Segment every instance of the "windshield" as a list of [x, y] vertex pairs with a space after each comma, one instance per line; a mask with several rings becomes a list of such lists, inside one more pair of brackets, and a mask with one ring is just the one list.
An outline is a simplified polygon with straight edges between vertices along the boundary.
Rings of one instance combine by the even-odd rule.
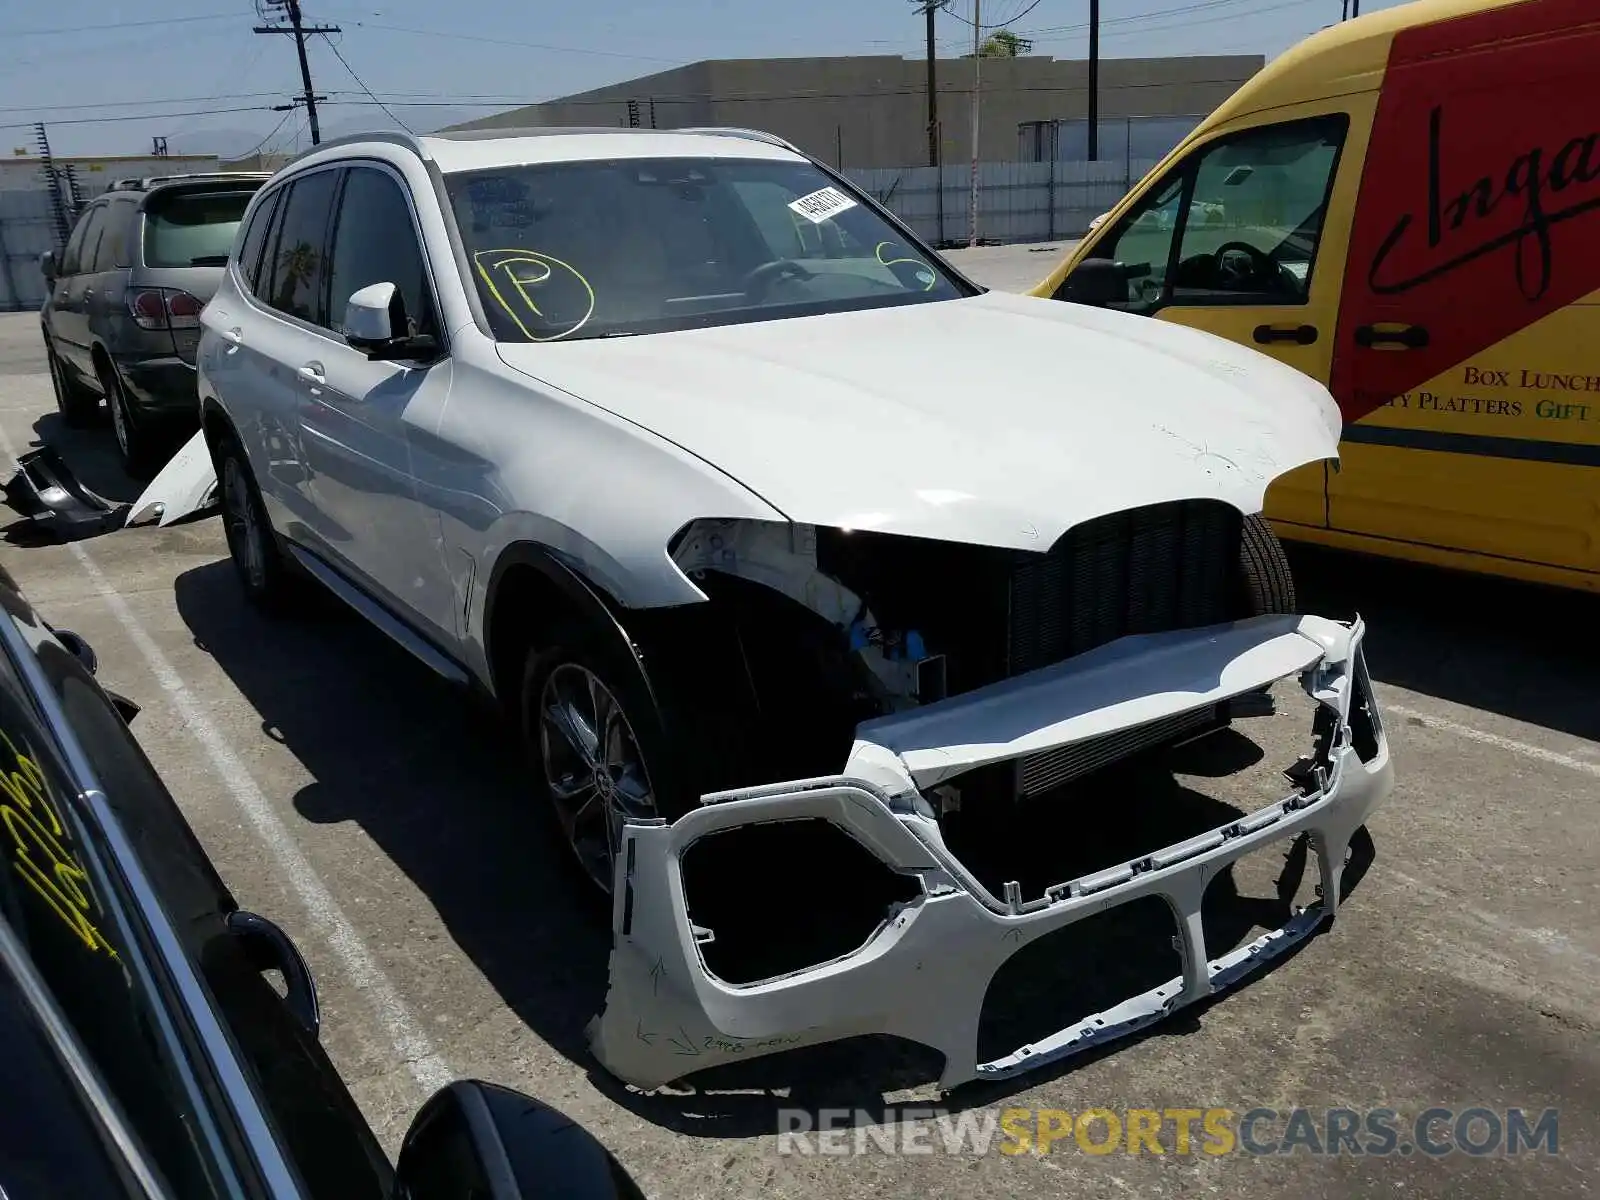
[[446, 176], [447, 190], [478, 291], [498, 341], [535, 342], [637, 334], [952, 299], [970, 290], [809, 162], [693, 158], [572, 162], [457, 173]]
[[235, 192], [200, 192], [180, 193], [152, 201], [146, 212], [144, 234], [144, 264], [150, 267], [179, 267], [226, 264], [240, 220], [253, 195], [253, 191]]

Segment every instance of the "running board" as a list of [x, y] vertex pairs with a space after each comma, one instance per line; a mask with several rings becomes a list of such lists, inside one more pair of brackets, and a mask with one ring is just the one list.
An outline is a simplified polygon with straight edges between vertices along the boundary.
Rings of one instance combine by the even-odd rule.
[[468, 686], [471, 681], [467, 673], [456, 663], [421, 637], [410, 627], [349, 582], [339, 573], [315, 555], [296, 545], [289, 545], [290, 552], [298, 564], [332, 593], [443, 679], [458, 686]]

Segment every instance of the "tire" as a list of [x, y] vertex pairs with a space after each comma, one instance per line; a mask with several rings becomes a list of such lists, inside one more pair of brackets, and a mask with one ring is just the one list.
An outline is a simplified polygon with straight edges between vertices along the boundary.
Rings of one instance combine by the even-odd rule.
[[290, 569], [269, 520], [243, 448], [231, 434], [223, 434], [214, 453], [217, 468], [218, 492], [229, 553], [248, 601], [259, 610], [276, 614], [287, 611], [296, 597], [299, 582]]
[[1291, 568], [1281, 542], [1264, 517], [1259, 514], [1245, 516], [1242, 532], [1240, 557], [1250, 616], [1298, 613], [1298, 599]]
[[54, 349], [46, 339], [47, 362], [58, 412], [66, 425], [72, 428], [86, 428], [97, 421], [99, 414], [99, 398], [88, 392], [80, 385], [69, 381]]
[[102, 360], [99, 369], [120, 461], [127, 474], [136, 479], [143, 480], [150, 478], [159, 466], [157, 455], [162, 446], [155, 432], [137, 421], [115, 367]]
[[[672, 819], [688, 808], [656, 705], [633, 663], [602, 639], [575, 625], [560, 629], [550, 645], [532, 650], [526, 661], [520, 694], [518, 731], [537, 791], [548, 808], [558, 835], [579, 871], [605, 896], [612, 892], [621, 814]], [[602, 724], [597, 748], [586, 754], [578, 750], [579, 732], [552, 717], [550, 709], [572, 706], [587, 727]], [[602, 720], [596, 721], [596, 699], [600, 699]]]

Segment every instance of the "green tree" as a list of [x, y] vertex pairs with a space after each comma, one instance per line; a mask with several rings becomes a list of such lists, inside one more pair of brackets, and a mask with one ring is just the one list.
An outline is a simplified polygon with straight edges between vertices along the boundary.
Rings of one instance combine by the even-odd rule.
[[1009, 30], [1001, 29], [984, 41], [979, 52], [983, 57], [996, 58], [1015, 58], [1028, 54], [1033, 48], [1033, 42]]

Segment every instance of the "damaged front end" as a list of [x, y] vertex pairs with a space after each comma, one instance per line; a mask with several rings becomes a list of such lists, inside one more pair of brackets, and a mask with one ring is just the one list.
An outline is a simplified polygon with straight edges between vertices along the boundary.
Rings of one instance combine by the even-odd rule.
[[[857, 725], [853, 746], [839, 774], [711, 794], [678, 821], [632, 821], [623, 827], [613, 899], [614, 941], [606, 1005], [589, 1027], [590, 1046], [607, 1070], [631, 1084], [649, 1089], [720, 1063], [864, 1035], [890, 1035], [929, 1047], [944, 1056], [940, 1087], [1014, 1075], [1102, 1045], [1232, 985], [1310, 935], [1336, 912], [1350, 842], [1393, 784], [1390, 759], [1362, 653], [1365, 625], [1297, 615], [1267, 615], [1177, 630], [1120, 636], [1065, 659], [958, 693], [899, 707]], [[941, 824], [962, 782], [986, 771], [1010, 769], [1020, 793], [1031, 769], [1056, 781], [1144, 747], [1215, 730], [1217, 713], [1246, 710], [1276, 682], [1296, 680], [1312, 703], [1311, 752], [1285, 771], [1291, 787], [1281, 798], [1205, 831], [1025, 894], [1019, 882], [993, 889], [951, 850]], [[707, 961], [716, 930], [695, 924], [683, 862], [691, 848], [715, 835], [777, 824], [825, 823], [907, 886], [863, 943], [846, 954], [744, 983], [720, 977]], [[1168, 910], [1180, 970], [1162, 982], [998, 1053], [980, 1054], [980, 1022], [993, 981], [1010, 958], [1047, 935], [1143, 901]], [[1208, 957], [1204, 905], [1208, 885], [1252, 852], [1287, 844], [1310, 847], [1320, 881], [1315, 900], [1290, 912], [1285, 923], [1222, 955]], [[827, 880], [781, 878], [776, 887], [823, 889]]]

